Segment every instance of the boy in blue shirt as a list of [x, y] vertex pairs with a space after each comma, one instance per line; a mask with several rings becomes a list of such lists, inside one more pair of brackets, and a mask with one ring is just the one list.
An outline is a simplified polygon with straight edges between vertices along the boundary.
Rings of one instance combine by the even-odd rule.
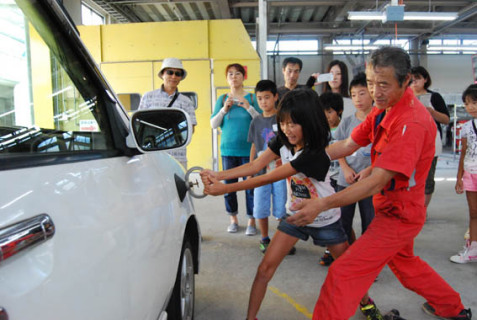
[[[248, 136], [248, 142], [252, 143], [250, 154], [250, 161], [252, 161], [267, 149], [269, 141], [276, 136], [278, 129], [276, 119], [277, 110], [276, 105], [278, 98], [277, 88], [275, 82], [268, 80], [262, 80], [257, 83], [255, 93], [259, 106], [263, 113], [254, 118], [250, 125]], [[258, 220], [258, 224], [261, 234], [260, 249], [264, 254], [270, 242], [268, 234], [268, 219], [272, 206], [273, 215], [276, 219], [280, 219], [285, 216], [286, 212], [287, 188], [285, 179], [269, 184], [254, 189], [254, 205], [253, 214], [254, 218]], [[273, 170], [276, 166], [280, 165], [279, 160], [270, 163], [264, 171], [258, 174], [262, 174], [266, 171]]]

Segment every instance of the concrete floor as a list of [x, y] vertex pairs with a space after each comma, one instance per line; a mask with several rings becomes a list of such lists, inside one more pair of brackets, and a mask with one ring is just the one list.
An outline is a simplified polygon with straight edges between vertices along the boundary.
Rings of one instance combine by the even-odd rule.
[[[244, 319], [246, 315], [249, 293], [256, 269], [263, 256], [258, 247], [260, 236], [245, 236], [243, 208], [243, 193], [239, 193], [239, 216], [241, 227], [238, 233], [230, 234], [226, 232], [229, 220], [225, 213], [223, 197], [208, 197], [195, 201], [196, 211], [201, 227], [203, 237], [200, 274], [196, 277], [196, 305], [195, 320]], [[468, 213], [465, 195], [457, 195], [454, 190], [458, 158], [449, 153], [442, 155], [439, 159], [436, 175], [436, 190], [428, 211], [429, 218], [415, 242], [415, 251], [439, 273], [461, 294], [464, 305], [471, 308], [477, 313], [477, 264], [458, 265], [449, 261], [450, 256], [460, 251], [464, 242], [463, 235], [468, 225]], [[259, 320], [302, 319], [311, 319], [314, 306], [321, 286], [327, 272], [327, 267], [319, 266], [318, 261], [325, 249], [313, 245], [311, 241], [306, 242], [298, 241], [297, 252], [294, 256], [287, 256], [277, 271], [269, 286], [258, 316]], [[394, 308], [398, 309], [403, 317], [409, 320], [433, 319], [422, 312], [421, 306], [425, 299], [402, 287], [387, 266], [379, 276], [379, 280], [370, 288], [370, 293], [382, 311], [388, 311]], [[270, 219], [270, 228], [272, 235], [277, 224], [274, 219]], [[358, 311], [351, 319], [365, 319], [365, 317]], [[355, 230], [360, 230], [357, 215]]]

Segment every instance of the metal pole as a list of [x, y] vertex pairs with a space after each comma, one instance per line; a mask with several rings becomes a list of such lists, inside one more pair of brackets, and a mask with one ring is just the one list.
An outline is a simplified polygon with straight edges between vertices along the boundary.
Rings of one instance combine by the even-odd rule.
[[268, 17], [268, 9], [267, 5], [268, 5], [266, 0], [259, 0], [259, 8], [258, 6], [259, 12], [258, 21], [257, 26], [258, 24], [257, 43], [257, 51], [260, 58], [261, 64], [261, 79], [268, 79], [268, 67], [267, 48], [268, 22], [267, 15]]

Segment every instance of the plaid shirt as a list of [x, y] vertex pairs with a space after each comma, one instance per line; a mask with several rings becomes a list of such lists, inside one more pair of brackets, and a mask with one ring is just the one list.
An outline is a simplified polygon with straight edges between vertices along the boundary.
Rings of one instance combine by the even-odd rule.
[[[141, 100], [140, 104], [138, 109], [167, 108], [173, 98], [175, 94], [170, 95], [163, 90], [163, 85], [161, 88], [156, 90], [145, 93]], [[189, 116], [193, 126], [195, 126], [197, 123], [194, 106], [189, 98], [179, 93], [177, 98], [171, 107], [181, 109], [186, 112]], [[186, 147], [169, 150], [167, 152], [181, 162], [187, 162]]]

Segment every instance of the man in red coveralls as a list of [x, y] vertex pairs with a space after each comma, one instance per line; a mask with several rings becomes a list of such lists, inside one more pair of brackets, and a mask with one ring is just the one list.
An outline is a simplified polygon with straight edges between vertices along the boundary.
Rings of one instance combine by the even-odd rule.
[[353, 316], [362, 296], [366, 293], [386, 263], [405, 287], [424, 297], [427, 301], [423, 306], [424, 312], [442, 319], [471, 320], [471, 309], [465, 310], [459, 295], [429, 265], [414, 254], [413, 248], [414, 240], [424, 225], [426, 218], [424, 199], [425, 180], [434, 155], [434, 144], [436, 132], [435, 123], [425, 108], [414, 95], [408, 85], [410, 81], [410, 57], [404, 50], [394, 47], [382, 47], [371, 54], [366, 71], [368, 86], [376, 105], [363, 123], [356, 127], [349, 138], [330, 145], [327, 150], [331, 159], [338, 159], [350, 154], [362, 146], [372, 143], [371, 159], [373, 168], [370, 176], [329, 197], [304, 201], [298, 205], [299, 212], [286, 220], [297, 225], [307, 225], [322, 211], [356, 202], [374, 194], [375, 218], [367, 230], [329, 269], [313, 314], [313, 320], [345, 320]]

